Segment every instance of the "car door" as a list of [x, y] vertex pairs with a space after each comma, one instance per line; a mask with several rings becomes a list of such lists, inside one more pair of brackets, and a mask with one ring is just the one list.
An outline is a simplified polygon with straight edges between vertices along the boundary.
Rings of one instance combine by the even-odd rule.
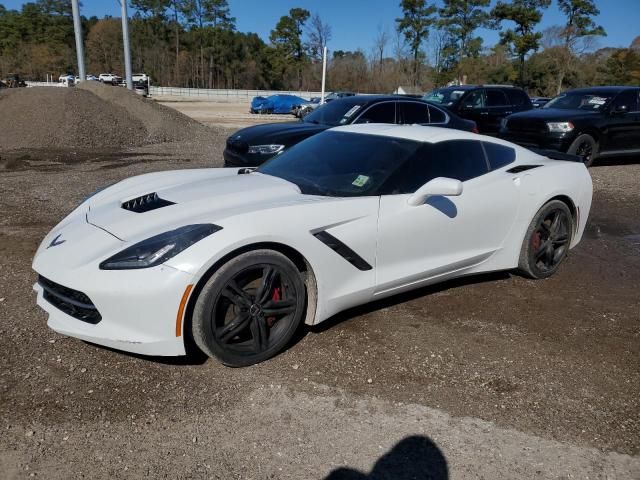
[[512, 113], [512, 109], [508, 98], [502, 90], [495, 88], [489, 88], [485, 90], [485, 103], [487, 111], [484, 133], [495, 135], [497, 135], [499, 131], [502, 118]]
[[464, 118], [475, 121], [480, 133], [485, 133], [487, 130], [488, 111], [485, 105], [485, 98], [484, 89], [477, 89], [466, 93], [460, 101], [457, 113]]
[[[606, 152], [619, 152], [640, 149], [640, 107], [639, 90], [634, 89], [621, 92], [614, 100], [609, 108], [608, 112], [601, 113], [607, 118], [603, 119], [606, 123], [604, 144], [602, 149]], [[624, 111], [620, 110], [622, 106], [627, 108]]]
[[359, 124], [362, 123], [396, 123], [396, 102], [392, 100], [375, 103], [365, 109], [357, 118], [353, 123]]
[[[458, 271], [463, 271], [486, 260], [502, 246], [515, 220], [519, 203], [519, 193], [512, 175], [502, 170], [491, 171], [480, 140], [454, 140], [432, 144], [425, 144], [416, 155], [388, 180], [380, 200], [376, 270], [376, 284], [375, 295], [382, 296], [406, 290]], [[410, 206], [407, 199], [423, 184], [436, 177], [456, 178], [463, 182], [462, 195], [452, 197], [430, 196], [423, 205]]]
[[397, 123], [402, 124], [429, 124], [430, 122], [429, 107], [425, 103], [410, 101], [397, 101]]

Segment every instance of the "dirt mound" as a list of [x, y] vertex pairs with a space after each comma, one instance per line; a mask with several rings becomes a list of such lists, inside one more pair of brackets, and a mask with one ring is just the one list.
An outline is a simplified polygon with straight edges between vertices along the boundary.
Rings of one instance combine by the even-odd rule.
[[208, 128], [182, 114], [143, 98], [123, 88], [102, 85], [95, 82], [85, 82], [82, 86], [75, 88], [38, 87], [34, 88], [3, 90], [0, 94], [0, 149], [41, 148], [121, 148], [204, 138], [212, 133]]

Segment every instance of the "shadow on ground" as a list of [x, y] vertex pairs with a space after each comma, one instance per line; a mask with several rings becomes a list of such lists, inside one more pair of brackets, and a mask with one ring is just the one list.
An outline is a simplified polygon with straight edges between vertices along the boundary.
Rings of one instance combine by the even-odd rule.
[[376, 462], [371, 472], [367, 474], [350, 468], [340, 468], [332, 471], [324, 480], [449, 480], [447, 461], [443, 453], [433, 441], [425, 436], [410, 436], [402, 440]]

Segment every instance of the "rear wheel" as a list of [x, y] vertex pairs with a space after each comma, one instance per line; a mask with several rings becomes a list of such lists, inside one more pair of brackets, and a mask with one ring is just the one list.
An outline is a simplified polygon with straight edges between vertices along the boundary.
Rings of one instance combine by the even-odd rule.
[[267, 250], [257, 250], [242, 254], [222, 266], [205, 284], [195, 304], [193, 316], [193, 338], [200, 349], [209, 356], [217, 358], [226, 365], [235, 367], [246, 366], [261, 362], [275, 355], [287, 345], [301, 322], [305, 310], [306, 292], [300, 273], [291, 260], [278, 252]]
[[527, 277], [536, 279], [547, 278], [554, 274], [567, 255], [573, 232], [573, 220], [570, 210], [564, 202], [557, 200], [553, 200], [542, 207], [534, 217], [528, 229], [523, 242], [519, 262], [519, 271]]
[[582, 134], [576, 138], [569, 148], [567, 153], [581, 157], [584, 164], [588, 167], [592, 166], [596, 156], [598, 148], [598, 144], [592, 136], [587, 134]]

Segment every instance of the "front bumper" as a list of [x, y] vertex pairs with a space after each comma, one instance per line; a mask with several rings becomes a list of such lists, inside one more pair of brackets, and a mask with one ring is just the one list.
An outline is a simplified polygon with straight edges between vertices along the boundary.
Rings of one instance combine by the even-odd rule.
[[255, 154], [248, 154], [250, 153], [240, 154], [226, 149], [223, 151], [224, 167], [231, 168], [256, 167], [264, 163], [268, 160], [273, 157], [273, 155]]
[[65, 244], [51, 248], [40, 248], [34, 259], [33, 269], [46, 279], [59, 285], [86, 295], [100, 315], [100, 320], [94, 324], [70, 315], [53, 302], [50, 296], [46, 299], [43, 286], [37, 282], [33, 287], [37, 294], [37, 304], [48, 313], [48, 326], [58, 333], [108, 347], [133, 353], [158, 356], [174, 356], [186, 354], [182, 333], [182, 318], [177, 317], [183, 295], [187, 286], [193, 283], [193, 275], [165, 265], [139, 270], [119, 270], [105, 271], [98, 268], [99, 261], [87, 250], [87, 243], [96, 248], [98, 258], [109, 244], [112, 249], [118, 248], [121, 242], [107, 233], [79, 219], [59, 229], [53, 229], [56, 234], [61, 231], [67, 240]]
[[555, 150], [566, 153], [574, 139], [573, 133], [539, 133], [517, 132], [502, 129], [499, 134], [499, 138], [512, 142], [525, 147], [529, 147]]

